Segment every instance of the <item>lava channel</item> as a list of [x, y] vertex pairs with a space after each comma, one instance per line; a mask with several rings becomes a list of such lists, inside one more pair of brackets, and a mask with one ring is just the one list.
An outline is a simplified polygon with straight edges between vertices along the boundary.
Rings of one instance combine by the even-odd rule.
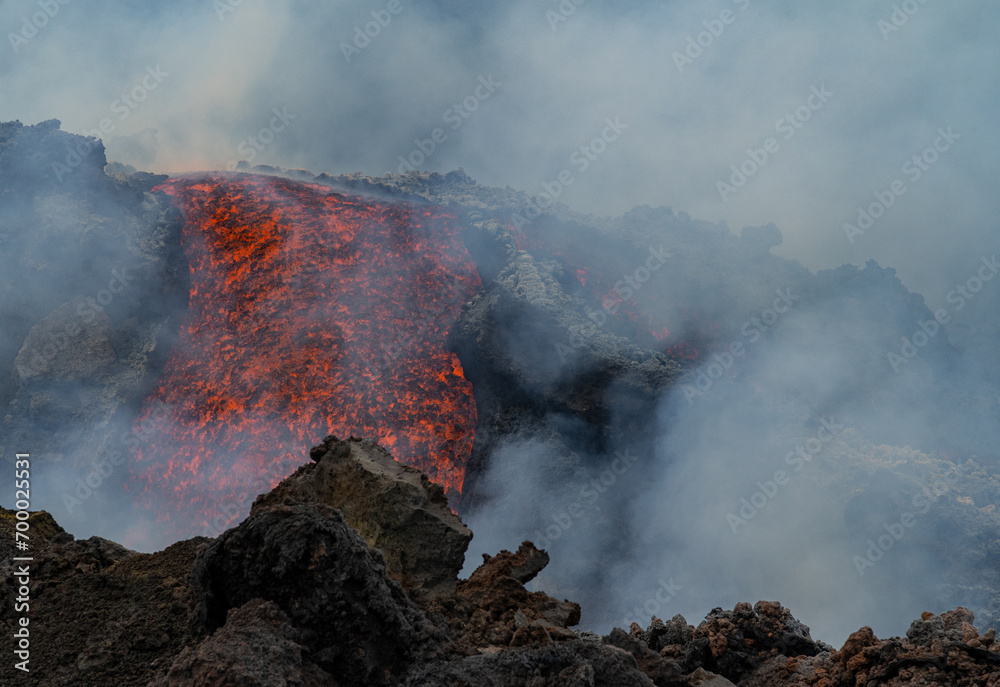
[[475, 265], [465, 249], [457, 219], [440, 208], [374, 201], [342, 195], [323, 186], [264, 176], [215, 174], [171, 180], [159, 186], [185, 214], [182, 242], [190, 267], [189, 307], [159, 383], [146, 398], [135, 429], [142, 438], [129, 485], [142, 507], [148, 508], [178, 536], [204, 533], [204, 524], [272, 487], [307, 459], [308, 449], [326, 435], [374, 437], [401, 462], [417, 467], [442, 486], [453, 502], [460, 496], [466, 461], [471, 452], [476, 415], [471, 387], [456, 356], [445, 349], [445, 335], [466, 301], [482, 287]]

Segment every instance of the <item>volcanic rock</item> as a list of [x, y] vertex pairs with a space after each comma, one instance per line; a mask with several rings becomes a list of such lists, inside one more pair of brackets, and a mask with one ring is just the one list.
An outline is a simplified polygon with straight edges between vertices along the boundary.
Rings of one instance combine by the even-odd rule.
[[309, 652], [300, 642], [300, 634], [289, 619], [275, 603], [257, 598], [229, 612], [224, 626], [194, 648], [186, 647], [175, 659], [167, 675], [152, 683], [150, 687], [185, 687], [193, 684], [208, 687], [271, 687], [284, 684], [289, 687], [317, 687], [334, 684], [333, 677], [303, 657]]
[[401, 583], [410, 595], [417, 598], [453, 591], [472, 533], [449, 508], [443, 489], [417, 470], [403, 465], [371, 439], [351, 439], [343, 441], [328, 435], [322, 444], [312, 449], [309, 455], [317, 462], [304, 465], [268, 494], [257, 499], [251, 512], [280, 503], [320, 503], [340, 510], [346, 523], [362, 535], [369, 546], [379, 549], [385, 558], [389, 576]]
[[[31, 514], [29, 519], [30, 553], [30, 634], [31, 650], [30, 673], [18, 675], [18, 684], [53, 686], [91, 684], [147, 684], [158, 664], [169, 663], [181, 649], [199, 638], [195, 627], [197, 600], [189, 578], [197, 550], [204, 540], [182, 541], [154, 555], [140, 554], [98, 537], [77, 541], [43, 511]], [[7, 551], [0, 562], [0, 594], [7, 600], [16, 598], [18, 589], [12, 551]], [[0, 605], [0, 626], [5, 637], [13, 636], [22, 613], [16, 612], [14, 603]], [[0, 508], [0, 536], [5, 544], [13, 541], [14, 512]], [[3, 675], [13, 675], [10, 662], [3, 669]]]
[[[968, 608], [922, 616], [904, 637], [880, 640], [866, 627], [853, 634], [839, 651], [812, 639], [808, 630], [777, 602], [739, 603], [731, 612], [715, 608], [697, 628], [678, 616], [667, 622], [656, 619], [646, 628], [616, 629], [605, 637], [569, 629], [580, 621], [580, 606], [524, 589], [549, 562], [548, 554], [526, 541], [515, 551], [489, 556], [468, 579], [438, 586], [432, 596], [421, 586], [422, 610], [386, 572], [385, 558], [322, 499], [337, 491], [328, 481], [334, 474], [353, 487], [340, 493], [345, 509], [367, 514], [366, 523], [380, 522], [373, 495], [386, 494], [391, 514], [401, 514], [402, 493], [414, 498], [410, 518], [399, 521], [399, 535], [409, 522], [418, 538], [445, 526], [447, 514], [431, 521], [411, 514], [438, 501], [419, 476], [393, 463], [372, 442], [329, 438], [311, 453], [319, 461], [303, 467], [268, 495], [258, 499], [248, 520], [212, 541], [201, 538], [180, 542], [156, 554], [140, 554], [98, 537], [76, 542], [46, 512], [33, 513], [29, 519], [32, 536], [32, 672], [21, 680], [28, 685], [129, 684], [169, 687], [192, 684], [220, 687], [255, 685], [369, 685], [522, 687], [654, 685], [658, 687], [795, 686], [850, 687], [877, 679], [881, 685], [914, 684], [919, 680], [960, 685], [1000, 685], [1000, 654], [993, 629], [980, 635]], [[16, 515], [0, 510], [0, 591], [7, 599], [16, 594], [11, 542]], [[11, 603], [0, 607], [0, 633], [12, 635], [17, 620]]]
[[[479, 418], [463, 494], [463, 511], [474, 507], [484, 496], [479, 481], [488, 469], [490, 458], [505, 446], [531, 440], [541, 441], [560, 459], [548, 468], [554, 483], [581, 466], [578, 441], [569, 428], [575, 418], [591, 428], [592, 445], [625, 446], [655, 406], [655, 400], [675, 381], [681, 367], [663, 354], [639, 347], [611, 326], [595, 326], [592, 304], [578, 294], [564, 263], [555, 259], [540, 259], [518, 248], [511, 232], [497, 221], [478, 221], [470, 240], [484, 276], [484, 291], [468, 302], [450, 334], [449, 345], [457, 353], [474, 390]], [[588, 332], [584, 344], [579, 343], [583, 331]]]
[[[14, 364], [14, 369], [23, 384], [42, 376], [48, 376], [52, 381], [106, 383], [117, 362], [117, 358], [111, 340], [110, 320], [104, 311], [95, 312], [89, 322], [75, 323], [77, 310], [87, 307], [87, 300], [80, 296], [60, 306], [32, 327]], [[47, 345], [56, 345], [57, 338], [72, 334], [76, 336], [74, 345], [60, 355], [47, 360], [43, 352]], [[38, 367], [30, 359], [32, 355], [38, 356]]]
[[14, 373], [0, 376], [0, 453], [29, 445], [51, 462], [78, 469], [83, 478], [109, 453], [109, 440], [120, 425], [130, 424], [139, 403], [160, 372], [168, 340], [187, 297], [185, 261], [179, 243], [180, 215], [162, 193], [149, 192], [157, 178], [147, 174], [104, 174], [105, 156], [102, 142], [60, 131], [57, 119], [30, 126], [15, 122], [0, 123], [0, 319], [0, 368]]
[[[739, 683], [751, 687], [763, 687], [767, 685], [823, 685], [827, 687], [844, 687], [873, 684], [896, 686], [922, 684], [940, 684], [994, 687], [1000, 684], [1000, 653], [984, 647], [971, 623], [973, 614], [962, 607], [939, 615], [924, 613], [923, 618], [914, 622], [905, 638], [877, 639], [867, 626], [851, 635], [840, 651], [824, 651], [814, 656], [791, 656], [792, 651], [772, 658]], [[992, 632], [984, 645], [995, 650]]]
[[[973, 625], [973, 614], [963, 607], [938, 615], [926, 613], [912, 625], [905, 638], [877, 639], [868, 626], [852, 634], [839, 651], [811, 639], [807, 629], [778, 603], [761, 601], [753, 606], [740, 602], [731, 612], [715, 608], [698, 627], [682, 629], [683, 617], [677, 616], [668, 625], [656, 619], [645, 631], [634, 625], [631, 637], [667, 659], [679, 662], [687, 674], [682, 684], [738, 684], [745, 687], [792, 686], [852, 687], [873, 684], [900, 685], [925, 684], [974, 685], [1000, 685], [1000, 658], [992, 631], [980, 638]], [[616, 639], [619, 645], [628, 646], [621, 631], [615, 630], [605, 641]], [[641, 652], [633, 645], [628, 647], [634, 656]]]
[[314, 661], [344, 685], [391, 684], [400, 678], [410, 654], [423, 639], [422, 616], [397, 583], [386, 577], [383, 556], [368, 548], [358, 533], [345, 524], [339, 512], [316, 502], [256, 509], [245, 522], [214, 540], [199, 558], [194, 570], [195, 582], [202, 595], [204, 620], [208, 632], [226, 625], [229, 612], [255, 599], [272, 600], [303, 634], [303, 641]]
[[559, 601], [541, 592], [528, 592], [523, 586], [536, 576], [549, 562], [548, 555], [529, 542], [523, 542], [515, 553], [504, 550], [494, 557], [484, 554], [484, 561], [467, 580], [459, 582], [455, 595], [464, 602], [464, 614], [444, 612], [461, 620], [461, 624], [452, 623], [456, 644], [467, 649], [485, 646], [517, 646], [575, 639], [577, 634], [567, 629], [580, 622], [580, 606], [567, 600]]
[[634, 657], [626, 651], [597, 642], [577, 640], [550, 646], [519, 648], [415, 667], [405, 683], [406, 687], [451, 687], [455, 685], [475, 685], [479, 687], [521, 687], [528, 685], [535, 687], [650, 687], [655, 684], [659, 687], [672, 687], [689, 684], [681, 681], [655, 683], [640, 669]]
[[719, 608], [713, 609], [697, 628], [683, 628], [684, 618], [676, 616], [669, 627], [657, 620], [644, 632], [634, 633], [644, 639], [648, 645], [662, 655], [677, 658], [689, 671], [702, 667], [737, 683], [746, 674], [755, 670], [771, 650], [788, 655], [816, 655], [822, 650], [810, 637], [808, 628], [795, 619], [788, 610], [777, 603], [762, 601], [752, 607], [747, 603], [738, 603], [731, 612]]

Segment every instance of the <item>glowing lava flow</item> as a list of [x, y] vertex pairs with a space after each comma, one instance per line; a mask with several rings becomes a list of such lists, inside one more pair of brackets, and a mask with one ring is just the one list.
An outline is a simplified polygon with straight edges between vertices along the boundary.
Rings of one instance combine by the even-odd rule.
[[465, 301], [481, 287], [475, 265], [467, 254], [456, 221], [440, 209], [370, 201], [340, 195], [327, 188], [273, 177], [217, 175], [172, 180], [159, 187], [171, 196], [187, 217], [182, 240], [191, 267], [189, 309], [159, 385], [147, 398], [138, 424], [151, 439], [141, 449], [133, 475], [141, 500], [157, 510], [157, 518], [189, 533], [219, 515], [225, 504], [240, 504], [271, 487], [308, 459], [308, 449], [327, 434], [373, 436], [399, 460], [423, 470], [453, 498], [460, 494], [466, 460], [471, 451], [476, 414], [472, 391], [456, 356], [445, 350], [445, 336]]

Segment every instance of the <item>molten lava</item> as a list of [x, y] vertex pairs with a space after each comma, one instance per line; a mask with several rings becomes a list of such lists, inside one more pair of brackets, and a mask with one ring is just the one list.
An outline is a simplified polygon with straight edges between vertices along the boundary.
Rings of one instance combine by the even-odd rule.
[[215, 519], [228, 504], [240, 504], [269, 489], [305, 460], [309, 449], [327, 434], [375, 437], [401, 461], [423, 470], [453, 498], [460, 494], [466, 460], [471, 452], [476, 416], [472, 390], [455, 355], [445, 349], [445, 337], [465, 301], [482, 287], [475, 266], [467, 253], [455, 218], [438, 208], [410, 206], [343, 196], [325, 187], [270, 177], [219, 174], [172, 180], [160, 186], [186, 215], [182, 241], [190, 266], [189, 307], [160, 383], [147, 398], [139, 422], [140, 436], [150, 437], [140, 451], [134, 475], [142, 501], [158, 509], [158, 518], [186, 531]]

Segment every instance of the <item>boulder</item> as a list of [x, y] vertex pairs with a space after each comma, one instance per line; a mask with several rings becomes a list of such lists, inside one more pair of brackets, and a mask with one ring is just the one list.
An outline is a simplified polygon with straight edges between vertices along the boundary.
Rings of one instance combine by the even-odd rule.
[[315, 462], [301, 467], [271, 492], [257, 499], [251, 512], [280, 503], [320, 503], [340, 510], [345, 522], [361, 534], [368, 545], [381, 551], [385, 558], [389, 576], [400, 583], [414, 599], [449, 592], [454, 589], [472, 533], [449, 508], [443, 489], [417, 470], [399, 463], [373, 440], [351, 438], [344, 442], [328, 435], [322, 444], [313, 448], [309, 454]]
[[258, 598], [274, 602], [302, 634], [302, 643], [308, 648], [313, 661], [343, 685], [378, 685], [394, 683], [405, 669], [409, 655], [423, 640], [423, 617], [395, 581], [388, 579], [381, 554], [368, 548], [361, 536], [347, 525], [339, 512], [328, 506], [310, 502], [268, 507], [257, 506], [246, 521], [213, 541], [199, 557], [194, 567], [195, 585], [202, 599], [201, 619], [208, 633], [225, 626], [228, 612]]

